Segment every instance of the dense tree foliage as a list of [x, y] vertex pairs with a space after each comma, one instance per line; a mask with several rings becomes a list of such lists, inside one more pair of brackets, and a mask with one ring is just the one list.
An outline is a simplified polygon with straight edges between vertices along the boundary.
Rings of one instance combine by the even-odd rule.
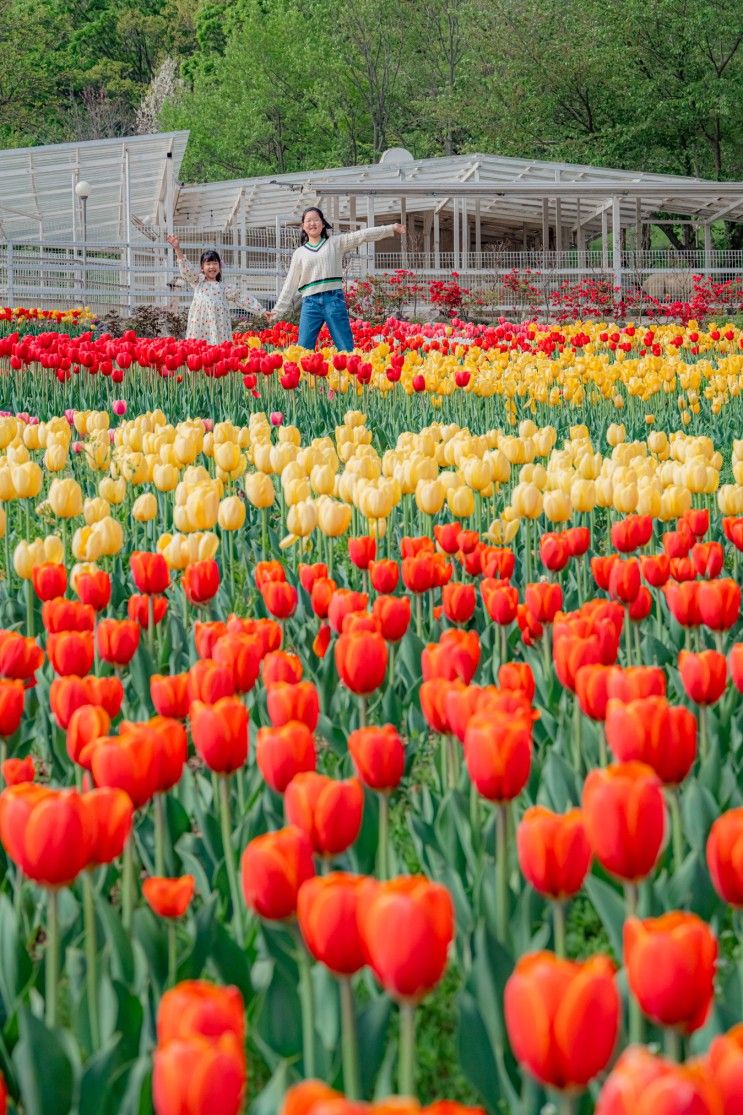
[[373, 161], [392, 143], [406, 146], [419, 156], [475, 150], [723, 178], [743, 178], [743, 16], [737, 0], [438, 0], [0, 0], [0, 49], [7, 62], [0, 76], [0, 145], [17, 145], [123, 133], [136, 129], [137, 110], [166, 58], [176, 60], [181, 78], [167, 96], [159, 124], [192, 129], [184, 176], [204, 179]]

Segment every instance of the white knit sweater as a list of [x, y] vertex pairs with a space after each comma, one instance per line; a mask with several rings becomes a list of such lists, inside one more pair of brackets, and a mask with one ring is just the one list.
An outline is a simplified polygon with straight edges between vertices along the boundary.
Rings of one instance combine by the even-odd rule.
[[294, 251], [285, 282], [272, 312], [277, 318], [287, 312], [296, 294], [303, 297], [342, 288], [342, 258], [344, 253], [368, 242], [384, 239], [394, 233], [394, 225], [379, 226], [331, 236], [321, 241], [316, 248], [306, 243]]

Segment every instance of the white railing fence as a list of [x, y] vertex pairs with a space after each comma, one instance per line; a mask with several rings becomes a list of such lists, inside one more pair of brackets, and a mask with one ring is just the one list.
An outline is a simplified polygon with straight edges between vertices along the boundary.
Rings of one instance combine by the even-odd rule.
[[[717, 282], [736, 280], [743, 284], [743, 251], [623, 251], [620, 272], [603, 251], [440, 253], [376, 251], [375, 257], [365, 249], [347, 257], [347, 280], [367, 275], [407, 270], [414, 272], [420, 286], [434, 279], [449, 279], [456, 270], [460, 284], [473, 292], [488, 291], [489, 301], [508, 309], [549, 302], [550, 295], [565, 286], [591, 281], [620, 287], [625, 295], [644, 293], [661, 301], [686, 300], [693, 294], [693, 275], [705, 275]], [[169, 246], [145, 232], [136, 242], [106, 244], [93, 241], [0, 242], [0, 305], [59, 308], [85, 304], [98, 312], [148, 305], [174, 311], [186, 308], [192, 293], [180, 276]], [[296, 230], [284, 227], [275, 229], [248, 229], [244, 238], [239, 231], [215, 233], [180, 229], [182, 246], [193, 263], [205, 247], [214, 247], [221, 254], [228, 278], [270, 307], [280, 289], [296, 239]]]

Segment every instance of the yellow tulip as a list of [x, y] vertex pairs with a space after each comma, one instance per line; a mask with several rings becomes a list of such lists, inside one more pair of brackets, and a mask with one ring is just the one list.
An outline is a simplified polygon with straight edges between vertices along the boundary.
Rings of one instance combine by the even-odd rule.
[[159, 492], [168, 492], [174, 490], [178, 484], [179, 480], [179, 474], [178, 470], [174, 465], [168, 464], [156, 464], [153, 469], [152, 480]]
[[572, 514], [572, 509], [570, 500], [566, 494], [558, 489], [544, 493], [543, 504], [544, 513], [549, 520], [554, 523], [565, 522], [569, 520]]
[[73, 478], [55, 478], [49, 488], [48, 500], [53, 512], [58, 518], [69, 519], [77, 517], [82, 513], [83, 505], [83, 495], [80, 485]]
[[122, 478], [115, 480], [110, 477], [102, 479], [99, 483], [99, 495], [113, 505], [118, 505], [122, 503], [126, 497], [127, 486], [126, 481]]
[[[36, 498], [41, 490], [43, 482], [43, 474], [40, 466], [31, 460], [24, 463], [13, 465], [11, 470], [13, 486], [15, 490], [17, 498], [22, 499]], [[56, 479], [52, 484], [59, 483]]]
[[273, 505], [275, 498], [275, 489], [269, 475], [261, 471], [247, 474], [244, 479], [245, 492], [251, 504], [258, 509], [267, 509]]
[[218, 520], [220, 528], [230, 532], [239, 530], [243, 527], [246, 517], [246, 511], [245, 504], [238, 496], [234, 495], [223, 498], [219, 505]]
[[439, 480], [421, 480], [417, 484], [415, 490], [415, 499], [418, 509], [425, 514], [434, 515], [440, 510], [443, 505], [446, 494], [444, 486]]
[[511, 504], [515, 515], [519, 518], [536, 519], [542, 514], [543, 500], [542, 492], [533, 483], [520, 483], [514, 487], [511, 496]]
[[142, 522], [148, 522], [153, 520], [157, 517], [158, 507], [157, 500], [153, 493], [142, 493], [133, 503], [131, 513], [132, 517], [135, 521]]
[[124, 544], [124, 537], [122, 525], [114, 518], [108, 516], [93, 524], [90, 529], [93, 537], [100, 546], [100, 555], [105, 556], [113, 556], [120, 552]]
[[461, 519], [470, 517], [474, 513], [475, 507], [475, 502], [473, 490], [464, 484], [460, 486], [449, 488], [446, 501], [449, 508], [453, 516]]
[[43, 460], [45, 469], [49, 472], [57, 472], [61, 471], [67, 466], [68, 460], [68, 451], [67, 446], [59, 442], [54, 442], [46, 448]]
[[85, 499], [83, 506], [83, 514], [87, 525], [91, 525], [96, 522], [104, 518], [110, 514], [110, 506], [108, 501], [102, 497]]
[[351, 521], [352, 511], [349, 505], [332, 499], [327, 496], [321, 496], [317, 503], [317, 521], [320, 532], [329, 537], [338, 537], [344, 534], [348, 529]]
[[289, 508], [287, 515], [287, 527], [289, 534], [298, 538], [309, 536], [314, 530], [317, 525], [317, 507], [310, 498]]

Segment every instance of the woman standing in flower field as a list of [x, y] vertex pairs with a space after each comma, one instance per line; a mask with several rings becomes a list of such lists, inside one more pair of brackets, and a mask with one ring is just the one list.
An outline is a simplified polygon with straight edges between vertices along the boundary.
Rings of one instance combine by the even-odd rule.
[[323, 323], [327, 324], [336, 348], [340, 351], [351, 351], [354, 347], [347, 306], [342, 287], [342, 258], [344, 253], [366, 243], [382, 239], [394, 233], [401, 236], [405, 236], [405, 228], [400, 223], [363, 229], [330, 237], [332, 227], [319, 208], [311, 207], [303, 212], [301, 222], [301, 245], [293, 254], [289, 271], [282, 290], [270, 316], [275, 321], [286, 313], [295, 295], [299, 294], [302, 298], [298, 343], [301, 347], [313, 350]]
[[214, 345], [230, 341], [232, 336], [229, 302], [258, 314], [263, 314], [264, 310], [260, 303], [251, 296], [244, 297], [236, 286], [225, 284], [222, 278], [222, 260], [215, 250], [203, 251], [200, 260], [200, 275], [191, 267], [182, 250], [177, 236], [169, 235], [166, 240], [174, 249], [181, 275], [194, 289], [194, 296], [189, 311], [186, 338], [204, 340]]

